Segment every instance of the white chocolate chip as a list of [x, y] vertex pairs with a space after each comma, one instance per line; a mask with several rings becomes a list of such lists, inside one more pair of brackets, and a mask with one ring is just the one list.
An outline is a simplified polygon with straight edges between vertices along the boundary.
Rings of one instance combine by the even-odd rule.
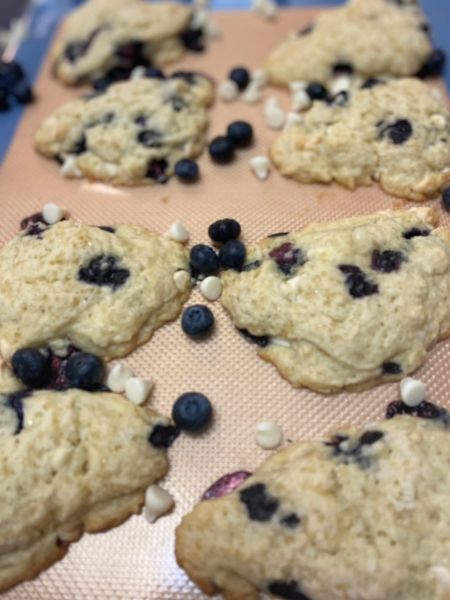
[[285, 122], [285, 113], [282, 107], [278, 101], [275, 97], [269, 97], [265, 104], [264, 111], [264, 116], [267, 124], [269, 128], [276, 129], [281, 129]]
[[200, 29], [204, 26], [208, 19], [208, 12], [207, 8], [199, 8], [194, 11], [191, 21], [190, 26], [193, 29]]
[[42, 209], [42, 215], [45, 222], [51, 225], [56, 223], [62, 220], [66, 213], [65, 209], [53, 203], [46, 203]]
[[238, 86], [233, 80], [227, 79], [220, 83], [218, 89], [218, 94], [221, 99], [228, 102], [235, 101], [238, 97], [240, 92]]
[[294, 94], [300, 91], [305, 91], [307, 86], [307, 82], [298, 80], [289, 83], [289, 88], [291, 93]]
[[339, 76], [332, 80], [330, 87], [330, 91], [332, 96], [344, 91], [347, 92], [350, 90], [351, 83], [351, 79], [346, 76]]
[[151, 381], [143, 379], [136, 377], [132, 377], [127, 379], [125, 383], [125, 394], [128, 400], [129, 400], [134, 404], [139, 405], [145, 402], [148, 397], [153, 385]]
[[442, 115], [438, 114], [435, 114], [430, 117], [430, 121], [433, 126], [440, 130], [444, 130], [447, 126], [447, 122], [446, 118]]
[[255, 12], [264, 18], [271, 19], [276, 16], [277, 12], [277, 7], [276, 3], [272, 0], [252, 0], [252, 5]]
[[208, 18], [203, 27], [204, 34], [209, 38], [212, 39], [220, 37], [221, 33], [221, 31], [219, 25], [208, 16]]
[[292, 126], [301, 124], [303, 121], [303, 117], [295, 112], [289, 112], [287, 115], [285, 124], [284, 129], [287, 129]]
[[303, 111], [311, 107], [312, 102], [310, 97], [305, 90], [298, 90], [292, 94], [292, 102], [291, 106], [293, 111]]
[[107, 375], [105, 383], [108, 388], [113, 392], [118, 393], [123, 393], [125, 389], [126, 382], [130, 379], [134, 377], [134, 375], [131, 369], [122, 363], [118, 363], [111, 367]]
[[245, 91], [242, 96], [243, 101], [250, 104], [256, 104], [261, 100], [262, 96], [261, 86], [252, 82], [250, 83]]
[[258, 179], [263, 180], [267, 179], [269, 173], [270, 163], [268, 158], [264, 156], [255, 156], [250, 159], [249, 163], [252, 170], [254, 172]]
[[426, 397], [426, 393], [427, 389], [425, 383], [420, 380], [408, 377], [401, 380], [400, 385], [400, 389], [402, 401], [409, 407], [415, 407], [419, 405]]
[[190, 275], [187, 271], [181, 270], [175, 272], [173, 276], [174, 283], [178, 290], [185, 291], [191, 284], [191, 279]]
[[145, 78], [147, 69], [144, 66], [141, 65], [134, 67], [130, 75], [130, 80], [136, 80]]
[[266, 422], [261, 422], [257, 425], [256, 429], [256, 433], [255, 437], [257, 444], [266, 449], [272, 449], [280, 445], [283, 439], [283, 432], [280, 426], [273, 422], [268, 421]]
[[276, 345], [283, 347], [290, 348], [291, 346], [290, 342], [287, 340], [283, 338], [277, 337], [271, 337], [270, 339], [270, 343]]
[[157, 519], [159, 517], [167, 513], [174, 505], [174, 500], [170, 493], [157, 485], [152, 485], [146, 490], [145, 497], [145, 501], [144, 516], [149, 523], [154, 523]]
[[60, 171], [63, 177], [68, 178], [82, 178], [82, 173], [77, 165], [77, 160], [75, 155], [69, 155], [61, 166]]
[[188, 241], [190, 236], [189, 232], [181, 222], [177, 221], [172, 224], [167, 233], [168, 237], [173, 240], [180, 243], [184, 243]]
[[207, 276], [200, 284], [200, 291], [205, 298], [211, 301], [215, 301], [221, 296], [222, 292], [223, 285], [221, 279], [215, 276]]
[[250, 76], [251, 85], [252, 85], [256, 87], [261, 88], [267, 85], [268, 81], [268, 77], [267, 72], [263, 69], [255, 69], [255, 70], [251, 72], [251, 78]]

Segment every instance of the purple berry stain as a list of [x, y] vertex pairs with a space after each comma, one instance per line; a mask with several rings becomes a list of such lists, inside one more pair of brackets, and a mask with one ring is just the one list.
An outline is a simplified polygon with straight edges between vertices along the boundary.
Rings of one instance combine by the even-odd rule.
[[201, 500], [208, 500], [221, 497], [228, 495], [238, 488], [246, 480], [252, 475], [250, 472], [242, 470], [230, 473], [223, 476], [211, 485], [202, 495]]
[[306, 260], [301, 249], [296, 247], [292, 242], [286, 242], [276, 247], [269, 252], [269, 257], [273, 259], [282, 273], [286, 275], [292, 274], [296, 268], [305, 264]]

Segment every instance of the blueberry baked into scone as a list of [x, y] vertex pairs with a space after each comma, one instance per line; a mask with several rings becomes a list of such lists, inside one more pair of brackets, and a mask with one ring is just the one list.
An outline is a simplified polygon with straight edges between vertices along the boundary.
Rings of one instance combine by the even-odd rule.
[[[25, 229], [0, 250], [0, 352], [8, 362], [17, 350], [25, 348], [66, 348], [70, 345], [105, 359], [123, 356], [148, 340], [156, 328], [177, 317], [190, 292], [190, 279], [188, 275], [188, 253], [181, 244], [136, 225], [118, 225], [114, 227], [96, 227], [68, 220], [49, 226], [42, 222], [30, 220], [24, 223]], [[179, 271], [186, 271], [186, 278], [179, 284], [173, 276]]]
[[270, 81], [274, 84], [287, 86], [290, 82], [298, 80], [328, 85], [334, 76], [345, 73], [364, 79], [381, 76], [402, 77], [420, 75], [437, 75], [445, 59], [443, 52], [432, 50], [429, 25], [416, 0], [350, 0], [343, 8], [322, 11], [311, 26], [285, 41], [270, 54], [266, 66]]
[[227, 496], [200, 502], [183, 520], [176, 533], [176, 555], [179, 564], [203, 591], [211, 595], [222, 592], [226, 600], [257, 600], [260, 592], [270, 592], [273, 596], [289, 600], [447, 600], [450, 596], [450, 559], [448, 549], [450, 530], [450, 469], [450, 419], [446, 410], [435, 407], [426, 420], [405, 415], [358, 429], [339, 430], [327, 441], [307, 441], [293, 444], [271, 457], [237, 489]]
[[305, 386], [320, 392], [329, 393], [344, 389], [358, 390], [401, 378], [417, 369], [425, 360], [427, 352], [436, 342], [450, 335], [450, 230], [436, 227], [436, 215], [431, 208], [420, 207], [402, 211], [387, 211], [325, 223], [312, 224], [297, 232], [275, 234], [248, 248], [244, 265], [240, 270], [229, 269], [222, 272], [223, 290], [221, 300], [236, 327], [251, 341], [257, 345], [259, 355], [274, 364], [281, 374], [296, 387]]
[[400, 79], [378, 84], [368, 89], [361, 89], [347, 96], [345, 102], [333, 103], [315, 102], [310, 110], [302, 115], [302, 120], [283, 131], [271, 146], [270, 155], [280, 173], [304, 183], [329, 183], [333, 181], [351, 189], [376, 182], [387, 193], [414, 201], [422, 201], [435, 196], [450, 182], [450, 111], [437, 92], [419, 80], [413, 79]]
[[168, 78], [150, 78], [113, 84], [104, 92], [68, 102], [57, 110], [42, 123], [35, 136], [35, 147], [40, 153], [61, 163], [61, 173], [67, 177], [83, 177], [119, 185], [137, 185], [166, 182], [180, 159], [197, 157], [203, 149], [208, 122], [208, 109], [213, 99], [213, 86], [207, 77], [188, 72], [179, 72]]
[[57, 78], [68, 84], [78, 84], [87, 80], [99, 82], [126, 78], [135, 66], [160, 66], [180, 58], [186, 48], [201, 49], [202, 31], [190, 28], [193, 11], [189, 6], [170, 2], [145, 2], [141, 0], [91, 0], [73, 12], [65, 21], [62, 33], [52, 51], [53, 72]]
[[71, 542], [77, 541], [84, 532], [97, 532], [116, 526], [141, 509], [146, 489], [166, 474], [168, 467], [167, 451], [158, 442], [161, 430], [168, 426], [169, 421], [152, 411], [134, 405], [115, 393], [91, 393], [78, 389], [63, 392], [45, 391], [21, 391], [7, 395], [0, 395], [0, 469], [2, 484], [0, 495], [0, 591], [33, 577], [65, 555]]

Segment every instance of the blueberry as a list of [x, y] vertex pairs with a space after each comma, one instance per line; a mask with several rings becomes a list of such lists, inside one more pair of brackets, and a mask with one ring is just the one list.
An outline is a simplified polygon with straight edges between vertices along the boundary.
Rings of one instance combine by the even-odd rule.
[[312, 82], [307, 86], [306, 91], [309, 96], [312, 100], [325, 100], [327, 97], [327, 89], [321, 84], [316, 82]]
[[20, 81], [12, 87], [11, 92], [18, 102], [22, 104], [28, 104], [34, 101], [34, 96], [31, 88], [29, 84], [25, 81]]
[[279, 580], [275, 580], [268, 585], [268, 589], [270, 593], [277, 597], [281, 598], [285, 600], [310, 600], [299, 588], [298, 584], [294, 580], [288, 581]]
[[28, 388], [37, 389], [45, 387], [49, 380], [51, 372], [49, 356], [42, 353], [35, 349], [29, 348], [16, 350], [12, 357], [12, 365], [14, 373]]
[[84, 153], [87, 149], [86, 140], [84, 133], [74, 144], [71, 149], [71, 153], [76, 155]]
[[182, 79], [191, 85], [195, 84], [196, 80], [196, 73], [192, 71], [177, 71], [173, 73], [172, 72], [171, 78], [175, 78]]
[[8, 94], [5, 89], [0, 88], [0, 112], [4, 112], [9, 110], [10, 109], [10, 105], [8, 101]]
[[195, 161], [188, 159], [181, 159], [176, 163], [175, 168], [175, 174], [181, 181], [186, 182], [193, 182], [199, 179], [199, 169], [198, 165]]
[[166, 172], [168, 165], [167, 159], [155, 159], [151, 160], [148, 166], [146, 175], [147, 177], [156, 181], [161, 184], [165, 184], [168, 180]]
[[273, 259], [277, 265], [278, 269], [285, 275], [292, 275], [297, 269], [297, 267], [303, 266], [306, 262], [306, 258], [300, 248], [295, 247], [293, 243], [289, 242], [286, 242], [272, 249], [269, 253], [269, 257]]
[[181, 38], [185, 47], [189, 50], [196, 52], [201, 52], [204, 50], [203, 37], [203, 31], [200, 27], [196, 29], [188, 29], [181, 34]]
[[310, 34], [314, 29], [314, 23], [312, 23], [308, 25], [301, 30], [298, 31], [297, 35], [300, 36], [304, 36]]
[[135, 65], [139, 62], [142, 57], [143, 48], [144, 46], [142, 42], [138, 41], [131, 41], [118, 47], [116, 51], [117, 56], [124, 60], [128, 63]]
[[295, 513], [291, 513], [287, 515], [280, 519], [280, 523], [290, 529], [293, 529], [299, 525], [301, 521], [300, 517]]
[[[413, 237], [417, 237], [421, 236], [425, 237], [430, 235], [430, 233], [431, 233], [429, 229], [419, 228], [413, 227], [402, 234], [403, 238], [408, 239], [412, 239]], [[449, 210], [450, 208], [450, 189], [449, 191]]]
[[346, 275], [345, 281], [348, 291], [353, 298], [360, 298], [378, 293], [378, 285], [373, 283], [367, 279], [363, 271], [359, 267], [352, 265], [339, 265], [339, 270]]
[[361, 85], [361, 89], [370, 89], [374, 87], [383, 83], [381, 80], [371, 77], [373, 78], [369, 78]]
[[172, 95], [166, 102], [170, 103], [172, 107], [175, 112], [179, 112], [182, 110], [186, 107], [186, 102], [182, 96], [178, 95]]
[[333, 67], [333, 74], [336, 75], [341, 75], [346, 74], [350, 75], [354, 73], [354, 69], [352, 65], [350, 63], [346, 62], [337, 62]]
[[203, 275], [211, 275], [217, 272], [219, 265], [219, 259], [214, 249], [209, 246], [202, 244], [193, 246], [190, 252], [190, 263], [194, 270], [196, 272]]
[[249, 519], [254, 521], [265, 522], [269, 521], [278, 509], [279, 505], [279, 501], [268, 493], [265, 484], [261, 483], [257, 483], [243, 490], [240, 491], [239, 496], [240, 500], [246, 507]]
[[209, 147], [209, 153], [214, 162], [223, 164], [231, 162], [234, 157], [234, 147], [232, 141], [228, 137], [224, 136], [217, 136], [210, 142]]
[[445, 189], [444, 190], [442, 194], [442, 203], [443, 207], [446, 211], [450, 211], [450, 187], [449, 187]]
[[69, 387], [87, 390], [91, 390], [95, 389], [97, 385], [101, 383], [104, 369], [102, 360], [94, 354], [79, 352], [69, 357], [66, 364], [65, 373]]
[[214, 317], [212, 312], [207, 306], [201, 305], [192, 305], [184, 310], [181, 321], [181, 326], [184, 333], [190, 337], [196, 339], [204, 338], [210, 334], [214, 325]]
[[400, 270], [402, 262], [406, 260], [405, 256], [399, 251], [388, 250], [380, 252], [379, 250], [375, 250], [372, 252], [371, 263], [371, 268], [374, 270], [380, 271], [384, 273], [389, 273]]
[[250, 145], [252, 141], [253, 137], [253, 129], [251, 125], [247, 122], [243, 121], [236, 121], [229, 124], [227, 128], [227, 136], [236, 147], [244, 147]]
[[212, 415], [212, 406], [208, 398], [202, 394], [197, 392], [188, 392], [181, 395], [176, 401], [172, 410], [172, 416], [173, 420], [179, 429], [195, 432], [201, 430], [210, 422]]
[[387, 135], [393, 144], [398, 145], [405, 143], [409, 139], [413, 133], [413, 128], [410, 122], [406, 119], [400, 119], [391, 124], [379, 123], [379, 133], [380, 137], [384, 137], [387, 133]]
[[147, 116], [143, 114], [140, 114], [134, 118], [134, 122], [138, 125], [144, 127], [147, 123]]
[[150, 67], [146, 69], [145, 77], [150, 78], [165, 79], [165, 76], [162, 70], [154, 67]]
[[248, 85], [250, 81], [250, 76], [248, 70], [244, 67], [234, 67], [229, 73], [228, 78], [234, 82], [235, 82], [238, 87], [241, 91], [245, 90]]
[[360, 447], [366, 445], [372, 445], [384, 437], [384, 433], [380, 431], [374, 430], [370, 430], [363, 433], [359, 440], [359, 445]]
[[395, 362], [384, 362], [382, 365], [382, 370], [383, 374], [392, 375], [396, 375], [402, 373], [402, 369], [401, 365]]
[[241, 232], [241, 226], [236, 220], [229, 218], [224, 219], [218, 220], [211, 224], [208, 229], [208, 235], [214, 242], [218, 244], [222, 244], [234, 239], [238, 238]]
[[219, 251], [219, 263], [221, 268], [226, 270], [229, 269], [233, 269], [239, 271], [242, 267], [245, 261], [246, 253], [246, 248], [242, 241], [238, 240], [230, 240], [221, 247]]
[[168, 425], [156, 424], [148, 438], [149, 443], [156, 448], [169, 448], [173, 443], [179, 434], [179, 430], [172, 425]]
[[158, 131], [150, 129], [144, 129], [138, 133], [137, 138], [138, 142], [144, 146], [150, 148], [157, 148], [161, 147], [161, 135]]
[[440, 50], [434, 50], [429, 56], [417, 75], [422, 78], [433, 77], [439, 77], [443, 72], [446, 61], [446, 55], [444, 51]]
[[79, 269], [78, 274], [78, 279], [83, 282], [88, 284], [100, 286], [108, 286], [115, 290], [125, 284], [130, 274], [129, 270], [118, 266], [118, 262], [116, 257], [112, 255], [98, 255], [92, 259], [84, 266]]
[[442, 419], [447, 422], [449, 419], [449, 414], [447, 410], [424, 400], [418, 406], [412, 407], [405, 404], [401, 401], [394, 401], [388, 404], [386, 412], [386, 418], [390, 419], [396, 416], [405, 414], [426, 419]]
[[0, 88], [10, 91], [17, 83], [25, 78], [25, 74], [20, 64], [14, 61], [6, 62], [0, 59]]

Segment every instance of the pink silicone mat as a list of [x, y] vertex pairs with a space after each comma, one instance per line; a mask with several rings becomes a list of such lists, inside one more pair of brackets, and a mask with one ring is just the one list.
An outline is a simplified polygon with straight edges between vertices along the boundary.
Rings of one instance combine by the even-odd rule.
[[[175, 527], [211, 483], [226, 472], [242, 469], [252, 470], [269, 454], [254, 443], [254, 427], [260, 420], [274, 420], [284, 428], [285, 440], [322, 435], [335, 425], [381, 419], [387, 403], [399, 397], [398, 384], [387, 384], [364, 393], [327, 396], [292, 388], [272, 366], [258, 358], [254, 347], [239, 336], [217, 301], [211, 307], [216, 318], [216, 331], [211, 339], [196, 344], [181, 333], [179, 320], [159, 329], [149, 343], [125, 359], [138, 375], [150, 377], [157, 383], [150, 404], [167, 415], [179, 393], [195, 389], [208, 395], [215, 407], [214, 425], [207, 434], [195, 439], [182, 434], [170, 451], [171, 469], [163, 484], [173, 495], [177, 504], [173, 513], [150, 526], [140, 515], [106, 534], [87, 535], [71, 548], [65, 559], [31, 582], [23, 583], [4, 595], [4, 599], [63, 600], [86, 598], [136, 600], [196, 600], [204, 597], [176, 566], [173, 549]], [[273, 169], [267, 182], [261, 182], [249, 171], [249, 157], [264, 153], [276, 133], [266, 128], [262, 115], [262, 105], [248, 105], [240, 101], [229, 104], [217, 100], [211, 114], [210, 138], [225, 131], [226, 124], [237, 118], [248, 120], [255, 128], [256, 142], [251, 149], [239, 151], [237, 160], [231, 166], [216, 166], [205, 153], [200, 159], [201, 183], [187, 187], [172, 179], [166, 186], [120, 188], [61, 178], [57, 164], [35, 154], [32, 147], [33, 134], [43, 118], [62, 103], [84, 91], [66, 88], [51, 78], [47, 62], [35, 87], [40, 100], [27, 110], [0, 176], [1, 244], [16, 234], [21, 218], [39, 210], [46, 201], [66, 206], [74, 218], [101, 226], [132, 221], [164, 233], [174, 220], [181, 220], [191, 232], [191, 244], [208, 241], [207, 226], [217, 218], [234, 217], [242, 224], [244, 242], [251, 242], [270, 233], [296, 229], [314, 220], [328, 220], [409, 204], [383, 194], [376, 186], [351, 192], [335, 186], [306, 186], [281, 178]], [[207, 53], [187, 56], [173, 67], [205, 71], [221, 82], [231, 67], [242, 64], [252, 68], [260, 67], [269, 50], [290, 31], [303, 28], [314, 18], [315, 10], [293, 9], [284, 10], [274, 22], [267, 22], [248, 12], [213, 13], [222, 31], [221, 39], [210, 43]], [[417, 375], [428, 384], [428, 399], [450, 407], [447, 390], [450, 341], [435, 348]], [[267, 89], [264, 96], [276, 94], [288, 109], [289, 93]], [[450, 217], [441, 211], [441, 224], [450, 225]], [[196, 290], [189, 302], [204, 301]]]

